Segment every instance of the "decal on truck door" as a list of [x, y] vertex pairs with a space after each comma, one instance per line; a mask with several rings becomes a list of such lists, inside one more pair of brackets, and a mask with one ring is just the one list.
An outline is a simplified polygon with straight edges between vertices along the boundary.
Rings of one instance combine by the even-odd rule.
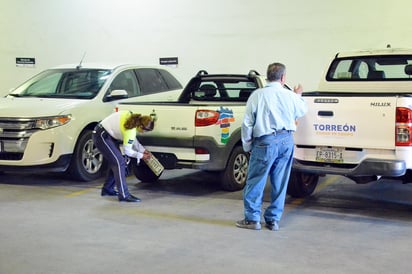
[[356, 125], [340, 124], [313, 124], [314, 128], [315, 131], [317, 135], [321, 135], [340, 136], [353, 136], [356, 131]]
[[217, 111], [220, 113], [218, 122], [216, 123], [220, 124], [221, 132], [221, 141], [224, 145], [225, 144], [228, 142], [230, 134], [230, 123], [232, 123], [236, 120], [235, 119], [233, 115], [233, 111], [229, 109], [221, 107], [220, 106], [220, 110]]

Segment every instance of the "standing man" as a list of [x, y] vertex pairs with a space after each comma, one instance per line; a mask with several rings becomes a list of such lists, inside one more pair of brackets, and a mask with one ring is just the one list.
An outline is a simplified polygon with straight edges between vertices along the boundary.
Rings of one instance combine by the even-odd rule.
[[244, 206], [244, 219], [236, 222], [236, 227], [257, 230], [261, 229], [261, 209], [265, 185], [269, 176], [271, 184], [271, 203], [263, 214], [267, 229], [279, 230], [279, 222], [283, 213], [287, 187], [293, 161], [294, 144], [293, 133], [296, 129], [296, 120], [307, 112], [307, 106], [301, 95], [303, 90], [300, 84], [294, 88], [294, 92], [284, 88], [286, 68], [282, 63], [273, 63], [268, 66], [267, 73], [267, 78], [269, 82], [266, 87], [258, 89], [252, 93], [247, 102], [245, 115], [242, 127], [242, 141], [244, 150], [251, 153], [246, 184], [243, 192]]

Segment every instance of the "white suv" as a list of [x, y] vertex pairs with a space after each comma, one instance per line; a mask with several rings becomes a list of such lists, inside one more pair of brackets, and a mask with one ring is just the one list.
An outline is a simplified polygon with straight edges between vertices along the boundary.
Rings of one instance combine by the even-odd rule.
[[105, 165], [102, 156], [94, 146], [91, 136], [93, 128], [98, 122], [111, 113], [119, 102], [142, 101], [176, 101], [182, 90], [182, 84], [164, 67], [147, 67], [132, 65], [85, 65], [67, 65], [43, 71], [18, 87], [5, 97], [0, 99], [0, 171], [39, 172], [53, 171], [58, 172], [68, 171], [73, 179], [87, 181], [99, 178], [104, 170]]

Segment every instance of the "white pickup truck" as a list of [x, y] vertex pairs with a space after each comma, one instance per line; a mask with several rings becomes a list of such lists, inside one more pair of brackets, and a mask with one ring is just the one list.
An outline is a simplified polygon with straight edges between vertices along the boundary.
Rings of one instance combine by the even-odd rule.
[[[241, 130], [246, 102], [252, 91], [266, 85], [266, 77], [259, 75], [256, 71], [251, 71], [247, 74], [209, 74], [205, 71], [201, 71], [190, 80], [182, 92], [177, 102], [138, 102], [134, 103], [126, 102], [118, 105], [118, 110], [128, 110], [136, 113], [149, 114], [156, 117], [155, 129], [138, 137], [141, 143], [156, 156], [166, 169], [185, 168], [199, 169], [216, 173], [223, 189], [231, 191], [242, 189], [245, 183], [249, 158], [249, 154], [244, 152], [241, 143]], [[139, 166], [133, 165], [134, 172], [137, 178], [143, 181], [150, 182], [156, 181], [159, 177], [151, 172], [142, 161]]]
[[327, 68], [317, 91], [302, 93], [309, 107], [308, 113], [298, 121], [298, 128], [295, 134], [295, 160], [291, 178], [289, 184], [288, 193], [296, 197], [303, 197], [309, 195], [314, 191], [320, 175], [333, 174], [346, 176], [357, 183], [365, 183], [385, 177], [402, 179], [405, 183], [411, 181], [412, 159], [412, 50], [387, 48], [382, 50], [371, 50], [352, 52], [343, 52], [336, 54]]
[[182, 85], [165, 67], [150, 67], [120, 64], [114, 65], [100, 64], [84, 64], [82, 65], [65, 65], [43, 71], [18, 87], [5, 97], [0, 99], [0, 172], [12, 171], [17, 172], [41, 172], [52, 171], [59, 172], [68, 171], [72, 179], [88, 181], [99, 178], [105, 170], [105, 162], [102, 156], [94, 146], [91, 136], [94, 126], [106, 116], [114, 111], [116, 104], [120, 101], [159, 100], [163, 101], [176, 100], [181, 93]]

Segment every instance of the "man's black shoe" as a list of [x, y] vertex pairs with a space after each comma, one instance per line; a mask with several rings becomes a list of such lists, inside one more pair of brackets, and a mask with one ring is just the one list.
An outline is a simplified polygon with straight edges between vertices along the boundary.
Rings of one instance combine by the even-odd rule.
[[118, 196], [118, 192], [114, 190], [115, 189], [110, 190], [103, 188], [102, 188], [101, 192], [101, 196]]
[[278, 221], [269, 221], [267, 222], [266, 222], [265, 226], [270, 230], [274, 231], [278, 231], [279, 230], [279, 226]]
[[141, 200], [141, 199], [130, 194], [130, 195], [124, 198], [120, 198], [119, 196], [119, 201], [122, 202], [140, 202]]

